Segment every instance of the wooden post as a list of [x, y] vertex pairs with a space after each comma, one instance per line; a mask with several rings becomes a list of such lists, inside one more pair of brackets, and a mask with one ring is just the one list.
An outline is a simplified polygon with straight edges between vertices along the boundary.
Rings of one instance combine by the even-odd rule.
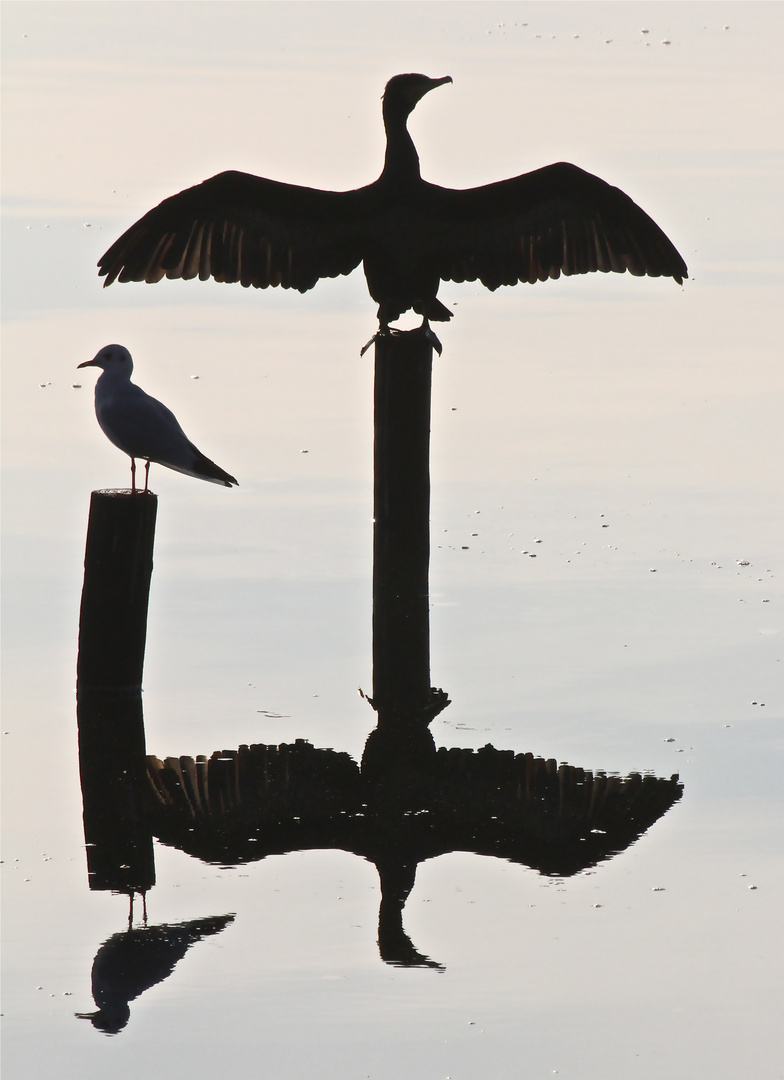
[[85, 558], [85, 573], [81, 605], [77, 673], [77, 707], [80, 771], [90, 888], [128, 892], [145, 892], [155, 881], [151, 830], [146, 823], [146, 753], [141, 690], [157, 501], [156, 495], [115, 491], [92, 492]]
[[81, 695], [77, 702], [80, 775], [89, 888], [94, 891], [145, 892], [156, 882], [152, 835], [145, 810], [148, 782], [147, 778], [145, 738], [141, 693], [123, 697]]
[[375, 344], [374, 540], [373, 595], [373, 703], [379, 717], [379, 728], [388, 720], [400, 722], [401, 715], [421, 714], [431, 702], [429, 636], [429, 567], [430, 487], [429, 462], [431, 386], [433, 346], [423, 332], [411, 331], [379, 336]]
[[140, 692], [141, 688], [157, 505], [157, 496], [151, 493], [131, 493], [121, 491], [93, 491], [91, 499], [85, 558], [85, 573], [81, 604], [77, 682], [79, 692], [93, 692], [107, 687], [112, 692]]

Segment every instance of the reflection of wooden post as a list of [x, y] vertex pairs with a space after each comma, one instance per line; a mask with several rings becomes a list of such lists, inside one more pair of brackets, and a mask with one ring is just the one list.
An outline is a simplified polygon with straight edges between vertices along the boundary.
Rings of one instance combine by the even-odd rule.
[[99, 490], [92, 493], [85, 559], [85, 573], [81, 607], [77, 683], [80, 770], [90, 885], [95, 890], [144, 891], [154, 883], [152, 837], [145, 823], [146, 755], [141, 690], [157, 501], [155, 495]]
[[375, 347], [374, 544], [373, 597], [373, 700], [381, 728], [388, 717], [420, 713], [430, 705], [429, 604], [428, 586], [430, 489], [429, 464], [431, 384], [433, 346], [423, 332], [413, 331], [377, 337]]
[[155, 884], [155, 874], [152, 835], [145, 815], [145, 794], [147, 786], [145, 736], [142, 709], [141, 692], [123, 698], [81, 693], [78, 700], [79, 757], [89, 888], [96, 891], [144, 892]]

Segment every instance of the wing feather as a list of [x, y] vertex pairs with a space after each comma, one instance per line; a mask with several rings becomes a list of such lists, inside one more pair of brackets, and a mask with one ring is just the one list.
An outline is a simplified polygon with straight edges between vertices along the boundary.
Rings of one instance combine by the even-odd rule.
[[479, 280], [491, 290], [502, 284], [543, 281], [550, 278], [595, 272], [626, 272], [639, 276], [670, 276], [680, 283], [687, 275], [686, 263], [658, 225], [622, 191], [569, 163], [557, 163], [519, 177], [473, 189], [451, 190], [425, 184], [418, 206], [422, 243], [427, 243], [442, 280]]
[[98, 263], [105, 287], [115, 280], [157, 282], [164, 277], [189, 279], [196, 277], [262, 288], [277, 285], [306, 292], [322, 277], [348, 274], [362, 261], [362, 230], [357, 211], [362, 192], [329, 192], [281, 183], [230, 170], [164, 200], [135, 223], [107, 250]]

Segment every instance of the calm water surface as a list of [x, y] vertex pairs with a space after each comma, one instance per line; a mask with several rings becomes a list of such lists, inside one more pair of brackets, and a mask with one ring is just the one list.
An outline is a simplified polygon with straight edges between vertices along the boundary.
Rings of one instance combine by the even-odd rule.
[[[151, 1061], [171, 1074], [257, 1073], [278, 1080], [329, 1078], [707, 1077], [782, 1077], [782, 611], [782, 119], [780, 5], [271, 5], [6, 5], [4, 9], [4, 852], [4, 1070], [8, 1079], [133, 1077]], [[431, 673], [453, 702], [431, 725], [437, 747], [508, 750], [611, 775], [679, 776], [683, 795], [626, 849], [576, 873], [543, 874], [530, 862], [457, 850], [421, 862], [401, 922], [420, 965], [384, 963], [379, 950], [380, 877], [371, 860], [345, 850], [296, 850], [251, 861], [206, 861], [156, 841], [146, 926], [138, 897], [129, 937], [127, 897], [88, 888], [76, 736], [75, 661], [89, 491], [127, 485], [127, 460], [102, 437], [92, 413], [93, 374], [75, 367], [112, 340], [132, 349], [138, 383], [170, 405], [201, 448], [241, 480], [230, 492], [152, 466], [159, 507], [144, 686], [147, 748], [160, 758], [303, 740], [359, 759], [375, 716], [357, 690], [371, 692], [372, 357], [358, 355], [375, 322], [360, 274], [295, 297], [192, 282], [100, 287], [93, 264], [118, 233], [164, 196], [229, 166], [321, 187], [356, 187], [378, 174], [383, 150], [379, 97], [388, 76], [410, 69], [456, 80], [423, 102], [411, 123], [426, 178], [458, 187], [490, 181], [563, 157], [627, 189], [667, 230], [691, 268], [688, 284], [601, 276], [489, 293], [470, 285], [440, 290], [457, 311], [434, 366], [432, 444]], [[93, 963], [100, 985], [128, 990], [129, 1010], [112, 1036], [75, 1014], [95, 1012]]]

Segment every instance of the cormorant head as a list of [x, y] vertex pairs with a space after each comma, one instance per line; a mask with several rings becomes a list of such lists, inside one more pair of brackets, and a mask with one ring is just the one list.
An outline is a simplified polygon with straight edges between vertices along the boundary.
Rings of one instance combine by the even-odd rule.
[[434, 79], [418, 73], [399, 74], [390, 79], [386, 85], [383, 97], [384, 109], [397, 107], [406, 117], [410, 114], [420, 99], [429, 91], [441, 85], [452, 82], [452, 78], [448, 76]]
[[117, 344], [112, 344], [102, 348], [92, 360], [81, 363], [77, 367], [95, 366], [107, 370], [121, 371], [129, 376], [134, 368], [131, 355], [125, 347]]

